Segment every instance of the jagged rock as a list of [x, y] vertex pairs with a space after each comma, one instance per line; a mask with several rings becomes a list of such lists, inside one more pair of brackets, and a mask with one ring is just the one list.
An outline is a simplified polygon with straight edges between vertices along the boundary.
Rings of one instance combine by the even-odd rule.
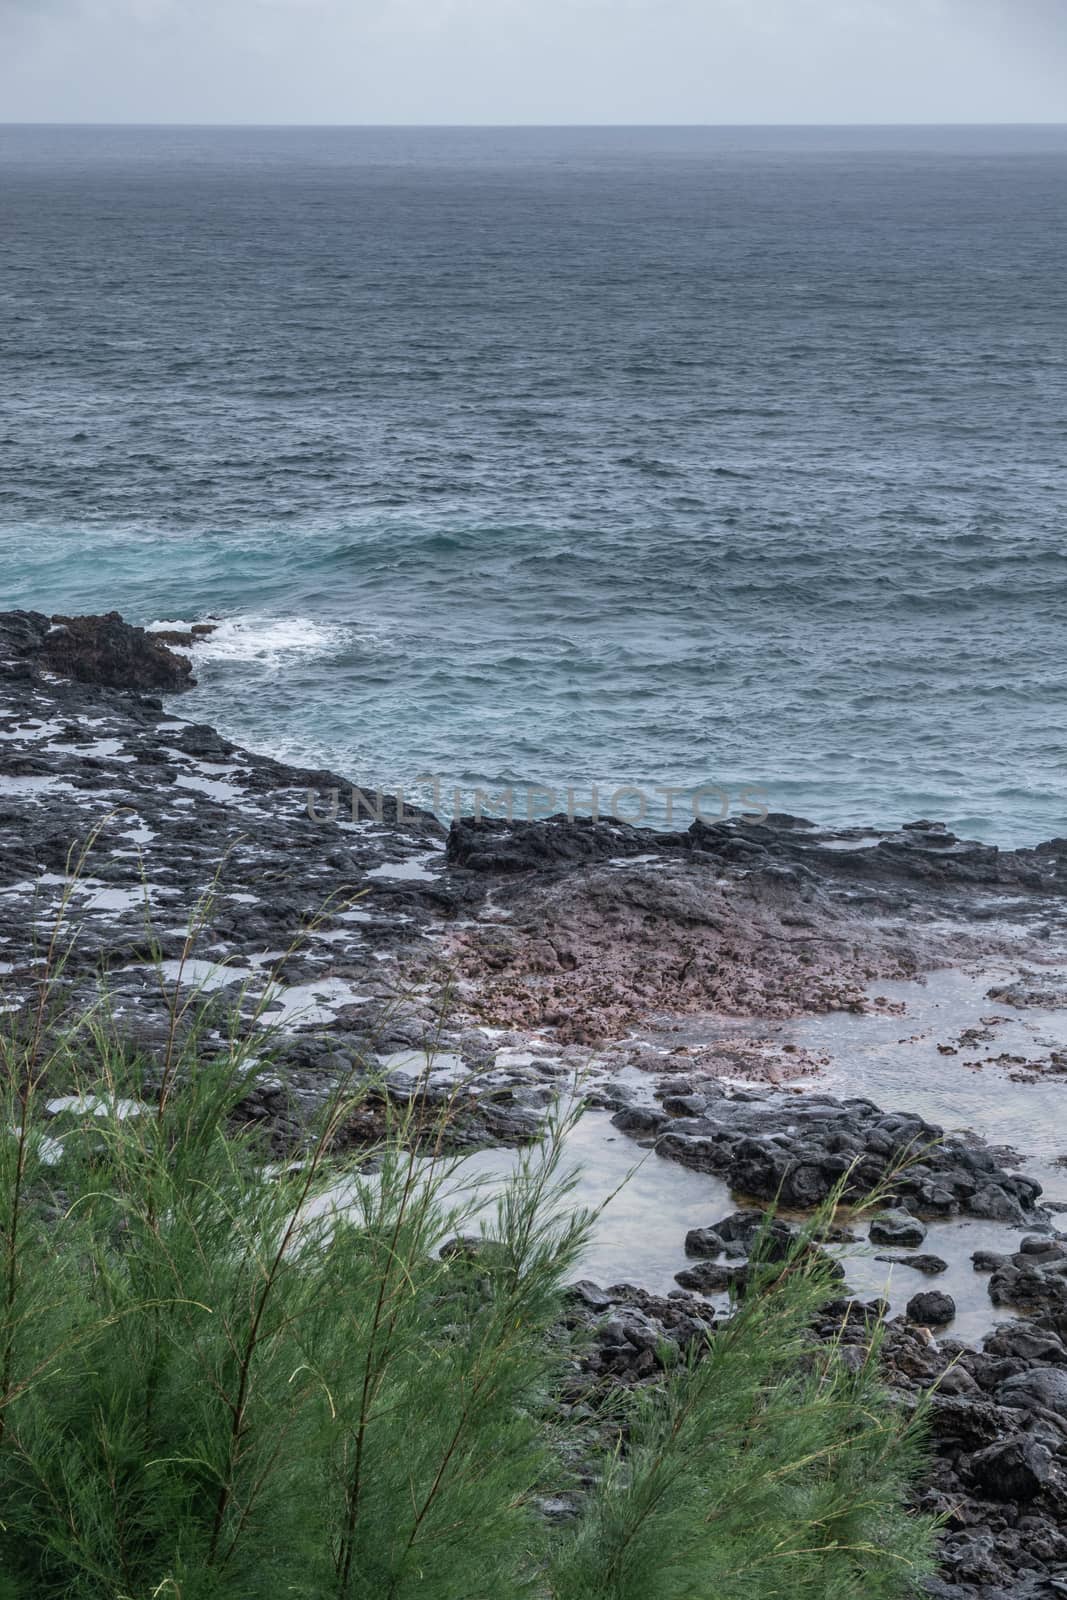
[[52, 616], [32, 612], [9, 614], [0, 620], [6, 645], [24, 661], [85, 684], [140, 691], [175, 692], [195, 685], [190, 662], [144, 629], [125, 623], [117, 611], [98, 616]]
[[582, 1280], [570, 1286], [566, 1292], [567, 1298], [593, 1311], [606, 1311], [613, 1303], [613, 1298], [590, 1280]]
[[1052, 1454], [1045, 1446], [1033, 1439], [1018, 1436], [996, 1442], [972, 1457], [969, 1464], [969, 1476], [982, 1491], [998, 1500], [1024, 1502], [1034, 1500], [1052, 1474]]
[[1041, 1242], [1043, 1247], [1038, 1250], [1021, 1249], [1009, 1257], [996, 1258], [989, 1285], [989, 1294], [994, 1304], [1013, 1306], [1029, 1310], [1040, 1310], [1060, 1314], [1067, 1312], [1067, 1248], [1059, 1241]]
[[997, 1402], [1005, 1405], [1035, 1410], [1048, 1410], [1067, 1417], [1067, 1369], [1052, 1367], [1038, 1367], [1008, 1378], [999, 1387], [996, 1393]]
[[[862, 1198], [877, 1184], [890, 1178], [897, 1198], [944, 1215], [972, 1214], [974, 1200], [995, 1176], [997, 1193], [1014, 1196], [1012, 1215], [1032, 1219], [1040, 1185], [1023, 1176], [1002, 1171], [987, 1152], [943, 1139], [943, 1130], [916, 1117], [888, 1114], [866, 1099], [835, 1100], [814, 1094], [800, 1100], [789, 1094], [765, 1094], [752, 1101], [738, 1095], [709, 1103], [700, 1116], [665, 1118], [658, 1125], [657, 1152], [699, 1170], [722, 1176], [736, 1193], [798, 1209], [813, 1209], [828, 1197], [847, 1173], [846, 1197]], [[646, 1138], [657, 1131], [656, 1112], [623, 1111], [616, 1125]], [[917, 1144], [926, 1151], [923, 1162], [900, 1166]], [[925, 1230], [910, 1217], [911, 1237], [925, 1238]], [[884, 1220], [889, 1227], [908, 1213], [887, 1213]]]
[[1028, 1363], [1067, 1365], [1067, 1350], [1060, 1338], [1028, 1321], [1016, 1321], [1001, 1324], [985, 1337], [983, 1344], [984, 1351], [994, 1356], [1018, 1359]]
[[612, 1117], [612, 1124], [622, 1131], [637, 1137], [656, 1133], [671, 1120], [666, 1114], [647, 1107], [624, 1107]]
[[1018, 1197], [1009, 1193], [1003, 1186], [996, 1184], [986, 1184], [971, 1197], [968, 1208], [971, 1214], [977, 1217], [1017, 1226], [1025, 1225], [1026, 1213]]

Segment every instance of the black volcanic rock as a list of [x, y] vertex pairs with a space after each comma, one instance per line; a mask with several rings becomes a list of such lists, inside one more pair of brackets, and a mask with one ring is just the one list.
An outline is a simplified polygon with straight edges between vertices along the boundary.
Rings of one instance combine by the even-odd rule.
[[923, 1224], [904, 1211], [900, 1210], [874, 1220], [870, 1228], [870, 1238], [872, 1243], [902, 1248], [916, 1247], [922, 1244], [926, 1236], [926, 1230]]
[[956, 1304], [951, 1296], [941, 1291], [926, 1291], [917, 1294], [910, 1299], [907, 1306], [907, 1316], [910, 1321], [929, 1326], [942, 1326], [952, 1321], [956, 1313]]
[[145, 692], [177, 692], [195, 685], [190, 662], [144, 629], [125, 623], [118, 611], [99, 616], [48, 616], [33, 612], [13, 612], [0, 617], [0, 652], [13, 664], [46, 669], [80, 683]]
[[935, 1276], [948, 1271], [948, 1263], [940, 1257], [932, 1254], [922, 1253], [889, 1252], [882, 1254], [878, 1254], [873, 1258], [879, 1262], [907, 1266], [925, 1275]]
[[[944, 1130], [915, 1116], [887, 1111], [860, 1097], [843, 1101], [814, 1093], [801, 1100], [787, 1092], [766, 1094], [751, 1103], [738, 1096], [713, 1102], [700, 1116], [658, 1120], [656, 1111], [629, 1107], [614, 1117], [615, 1127], [634, 1136], [654, 1136], [657, 1154], [723, 1178], [736, 1194], [806, 1210], [824, 1202], [844, 1178], [846, 1199], [859, 1199], [886, 1182], [893, 1197], [919, 1212], [935, 1216], [975, 1215], [974, 1201], [994, 1186], [1010, 1205], [1012, 1218], [1041, 1220], [1034, 1209], [1042, 1188], [1033, 1178], [1000, 1169], [987, 1151], [944, 1136]], [[886, 1214], [907, 1221], [918, 1235], [923, 1230], [906, 1211]], [[883, 1242], [872, 1227], [872, 1242]]]
[[[447, 843], [448, 863], [481, 873], [506, 875], [561, 868], [637, 855], [649, 849], [649, 832], [624, 823], [561, 814], [536, 821], [490, 817], [458, 817], [452, 822]], [[682, 838], [677, 834], [655, 835], [656, 845], [676, 847]]]
[[1024, 1435], [997, 1442], [976, 1454], [970, 1461], [970, 1476], [977, 1486], [996, 1500], [1026, 1502], [1034, 1500], [1052, 1475], [1052, 1456], [1050, 1451], [1038, 1441]]
[[1032, 1248], [1019, 1249], [1013, 1256], [989, 1257], [993, 1270], [989, 1285], [990, 1297], [995, 1305], [1010, 1306], [1062, 1316], [1067, 1312], [1067, 1246], [1061, 1238], [1041, 1242], [1044, 1247], [1039, 1250], [1032, 1247], [1039, 1241], [1023, 1241]]
[[[375, 1084], [344, 1138], [351, 1145], [381, 1138], [391, 1104], [433, 1109], [459, 1093], [456, 1147], [528, 1140], [551, 1097], [580, 1076], [623, 1132], [672, 1160], [722, 1179], [749, 1208], [686, 1234], [679, 1216], [675, 1249], [697, 1259], [682, 1274], [705, 1292], [749, 1287], [748, 1253], [765, 1220], [754, 1204], [813, 1206], [847, 1177], [851, 1197], [886, 1181], [915, 1217], [989, 1219], [1003, 1250], [978, 1252], [995, 1303], [1020, 1306], [1028, 1320], [1000, 1325], [978, 1351], [890, 1313], [887, 1302], [836, 1301], [820, 1313], [817, 1336], [834, 1340], [853, 1369], [867, 1360], [872, 1327], [883, 1324], [882, 1372], [903, 1406], [928, 1402], [931, 1459], [914, 1505], [943, 1519], [942, 1576], [928, 1591], [961, 1600], [1046, 1599], [1067, 1592], [1067, 1243], [1053, 1232], [1034, 1181], [999, 1164], [1015, 1158], [901, 1111], [809, 1091], [736, 1089], [732, 1053], [709, 1067], [686, 1049], [626, 1051], [633, 1019], [711, 1010], [746, 1019], [857, 1011], [872, 980], [911, 975], [1001, 946], [997, 919], [1028, 928], [1027, 969], [996, 1003], [1034, 1007], [1056, 1002], [1045, 959], [1047, 930], [1067, 902], [1067, 839], [1005, 852], [956, 840], [930, 822], [873, 837], [861, 828], [828, 833], [781, 815], [659, 833], [612, 822], [460, 823], [448, 843], [437, 819], [386, 800], [377, 818], [353, 819], [345, 775], [294, 768], [247, 750], [163, 707], [158, 695], [191, 682], [186, 663], [120, 617], [65, 619], [21, 611], [0, 616], [0, 1001], [17, 1020], [34, 1003], [35, 928], [47, 927], [63, 895], [70, 846], [108, 819], [65, 914], [74, 939], [62, 976], [70, 1015], [99, 1003], [102, 974], [114, 1003], [107, 1025], [146, 1062], [149, 1090], [169, 1045], [169, 1000], [201, 981], [218, 1027], [254, 1028], [233, 1006], [240, 992], [264, 1003], [271, 1049], [237, 1119], [290, 1157], [337, 1084], [353, 1072]], [[584, 1283], [568, 1297], [566, 1319], [591, 1331], [581, 1373], [599, 1382], [651, 1383], [705, 1346], [720, 1314], [697, 1294]], [[502, 1007], [525, 982], [535, 996], [557, 985], [534, 1030]], [[773, 1262], [794, 1248], [794, 1225], [776, 1217], [764, 1250]], [[570, 1042], [580, 1004], [608, 1053]], [[193, 963], [182, 966], [190, 918], [203, 919]], [[622, 1066], [637, 1066], [657, 1105], [647, 1105]], [[999, 1226], [1022, 1222], [1036, 1230], [1019, 1248]], [[462, 943], [472, 927], [485, 936], [484, 962]], [[908, 1256], [915, 1271], [932, 1270], [936, 1257]]]
[[175, 692], [195, 685], [190, 661], [141, 628], [126, 624], [117, 611], [101, 616], [55, 617], [43, 643], [42, 657], [51, 670], [81, 682], [142, 691]]

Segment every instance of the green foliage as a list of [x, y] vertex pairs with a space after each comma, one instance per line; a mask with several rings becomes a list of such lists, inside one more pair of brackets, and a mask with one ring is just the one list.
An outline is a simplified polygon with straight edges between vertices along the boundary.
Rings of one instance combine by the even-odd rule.
[[843, 1362], [836, 1347], [814, 1344], [808, 1326], [827, 1293], [825, 1270], [800, 1244], [785, 1266], [765, 1269], [761, 1288], [750, 1291], [728, 1325], [711, 1340], [703, 1359], [636, 1404], [626, 1454], [615, 1459], [574, 1536], [556, 1551], [552, 1575], [552, 1600], [706, 1600], [767, 1600], [774, 1596], [827, 1600], [912, 1594], [929, 1568], [929, 1527], [903, 1512], [904, 1496], [921, 1462], [917, 1430], [902, 1427], [876, 1380], [874, 1339], [856, 1372]]
[[[816, 1253], [803, 1249], [771, 1268], [693, 1365], [640, 1392], [612, 1395], [618, 1447], [604, 1446], [607, 1427], [580, 1430], [557, 1400], [574, 1353], [562, 1331], [561, 1296], [582, 1252], [592, 1218], [574, 1210], [560, 1166], [569, 1120], [550, 1119], [542, 1146], [524, 1154], [487, 1215], [482, 1194], [457, 1195], [455, 1162], [443, 1154], [446, 1108], [436, 1145], [399, 1118], [372, 1158], [339, 1155], [339, 1135], [369, 1089], [360, 1071], [334, 1093], [302, 1161], [275, 1171], [249, 1133], [234, 1133], [234, 1111], [262, 1067], [237, 1030], [222, 1056], [202, 1049], [194, 996], [176, 1000], [164, 1070], [126, 1058], [99, 1017], [59, 1025], [43, 990], [30, 1024], [0, 1040], [0, 1600], [519, 1600], [768, 1600], [772, 1596], [908, 1596], [926, 1569], [931, 1530], [902, 1509], [917, 1442], [877, 1385], [872, 1354], [858, 1373], [808, 1335], [812, 1315], [832, 1289]], [[566, 1487], [576, 1449], [595, 1480], [581, 1515], [559, 1532], [538, 1513], [538, 1496]], [[58, 1088], [96, 1097], [95, 1113], [46, 1119], [44, 1101]], [[481, 1244], [440, 1255], [446, 1239], [475, 1229]]]

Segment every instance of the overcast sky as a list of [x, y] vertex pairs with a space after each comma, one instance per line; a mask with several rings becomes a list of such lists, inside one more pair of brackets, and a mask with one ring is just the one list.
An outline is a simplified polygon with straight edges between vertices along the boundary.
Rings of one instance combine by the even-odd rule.
[[0, 121], [451, 123], [698, 123], [1067, 121], [1067, 0], [0, 0]]

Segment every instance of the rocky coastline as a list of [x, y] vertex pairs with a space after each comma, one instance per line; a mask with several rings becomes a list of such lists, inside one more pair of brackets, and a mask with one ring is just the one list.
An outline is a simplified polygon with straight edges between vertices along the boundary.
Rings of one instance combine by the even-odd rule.
[[[62, 980], [73, 1009], [108, 991], [110, 1024], [149, 1058], [163, 1047], [169, 1022], [165, 982], [195, 984], [221, 1019], [254, 999], [247, 1026], [271, 1025], [272, 1065], [241, 1111], [268, 1129], [279, 1155], [299, 1150], [304, 1125], [355, 1058], [376, 1064], [386, 1100], [459, 1103], [455, 1139], [476, 1149], [535, 1138], [546, 1106], [573, 1085], [640, 1154], [719, 1180], [743, 1208], [679, 1233], [674, 1292], [584, 1282], [571, 1292], [572, 1317], [595, 1333], [580, 1383], [652, 1381], [667, 1345], [687, 1346], [716, 1324], [724, 1294], [743, 1287], [754, 1216], [777, 1200], [785, 1219], [819, 1204], [842, 1179], [856, 1195], [889, 1179], [892, 1200], [868, 1239], [908, 1282], [904, 1309], [847, 1290], [850, 1262], [842, 1257], [842, 1295], [817, 1331], [859, 1351], [869, 1322], [884, 1322], [883, 1368], [904, 1406], [936, 1384], [930, 1412], [934, 1459], [918, 1503], [946, 1518], [937, 1596], [990, 1599], [1067, 1595], [1067, 1239], [1039, 1179], [988, 1130], [947, 1128], [907, 1105], [825, 1090], [825, 1056], [786, 1037], [789, 1020], [836, 1015], [908, 1027], [900, 988], [937, 971], [996, 961], [1008, 971], [972, 1030], [937, 1044], [949, 1074], [995, 1059], [1002, 1021], [1062, 1007], [1067, 969], [1067, 839], [1009, 852], [956, 838], [937, 822], [916, 821], [896, 831], [825, 829], [784, 814], [660, 833], [608, 821], [459, 819], [448, 829], [432, 815], [389, 799], [370, 817], [323, 801], [352, 790], [344, 775], [295, 768], [240, 748], [209, 726], [182, 720], [179, 692], [193, 681], [196, 634], [153, 636], [120, 619], [0, 614], [0, 1007], [12, 1018], [32, 1002], [47, 931], [60, 909], [74, 937]], [[955, 1305], [928, 1232], [958, 1222], [993, 1230], [967, 1270], [989, 1301], [989, 1326], [980, 1342], [954, 1338]], [[1067, 1079], [1067, 1057], [1049, 1041], [1007, 1066], [1026, 1081]], [[72, 846], [93, 839], [77, 883], [69, 879]]]

